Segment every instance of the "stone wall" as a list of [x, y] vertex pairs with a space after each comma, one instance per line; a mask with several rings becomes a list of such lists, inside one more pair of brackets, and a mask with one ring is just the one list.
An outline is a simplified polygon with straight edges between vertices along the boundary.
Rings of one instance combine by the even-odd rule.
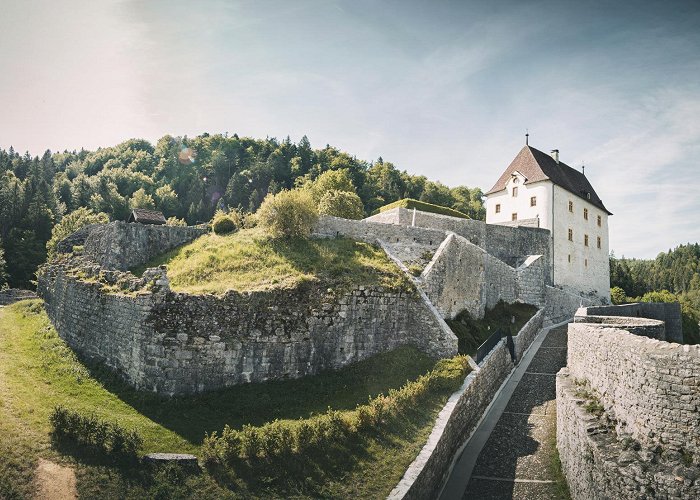
[[682, 322], [681, 310], [680, 303], [640, 303], [626, 304], [614, 306], [604, 306], [588, 307], [581, 311], [579, 315], [586, 316], [608, 316], [637, 317], [653, 319], [665, 322], [665, 340], [670, 342], [683, 343]]
[[29, 290], [17, 289], [10, 288], [8, 289], [0, 290], [0, 306], [7, 305], [11, 304], [18, 301], [27, 299], [38, 298], [35, 292]]
[[573, 378], [587, 380], [593, 389], [601, 394], [601, 400], [605, 408], [615, 414], [618, 432], [630, 435], [644, 445], [657, 445], [678, 451], [684, 449], [700, 455], [700, 346], [681, 345], [638, 336], [624, 330], [624, 324], [614, 327], [588, 323], [574, 323], [569, 325], [568, 342], [568, 369]]
[[610, 424], [617, 416], [606, 411], [599, 415], [588, 410], [595, 401], [585, 397], [586, 386], [578, 386], [566, 367], [558, 373], [556, 382], [557, 420], [557, 446], [572, 498], [576, 500], [636, 499], [641, 498], [671, 498], [694, 499], [700, 498], [700, 469], [696, 455], [693, 463], [689, 463], [688, 456], [657, 446], [644, 446], [624, 434], [620, 435]]
[[[415, 211], [415, 226], [453, 232], [465, 238], [491, 255], [503, 261], [513, 267], [525, 256], [532, 255], [542, 255], [545, 272], [546, 284], [551, 284], [550, 242], [550, 232], [545, 229], [529, 227], [509, 227], [501, 225], [489, 224], [476, 220], [459, 218], [419, 211]], [[370, 217], [362, 222], [381, 222], [387, 225], [391, 224], [405, 226], [411, 226], [414, 221], [414, 211], [403, 208], [396, 208]]]
[[592, 308], [580, 308], [577, 312], [574, 318], [574, 323], [583, 323], [592, 324], [599, 328], [619, 328], [635, 335], [660, 340], [666, 340], [665, 328], [665, 324], [661, 321], [643, 318], [629, 317], [601, 316], [582, 316], [582, 312]]
[[546, 299], [546, 293], [545, 284], [547, 271], [544, 260], [542, 256], [536, 255], [526, 257], [523, 263], [516, 268], [516, 296], [520, 301], [540, 307], [544, 307]]
[[141, 292], [129, 295], [103, 292], [99, 283], [83, 281], [71, 275], [70, 270], [56, 264], [47, 266], [40, 275], [39, 290], [46, 303], [47, 312], [59, 334], [76, 351], [86, 357], [100, 361], [119, 372], [132, 386], [171, 395], [198, 392], [245, 382], [259, 382], [272, 379], [299, 377], [346, 365], [405, 344], [411, 344], [436, 358], [453, 356], [457, 351], [457, 338], [440, 324], [440, 319], [426, 305], [416, 291], [389, 290], [378, 287], [358, 287], [344, 291], [331, 292], [311, 287], [294, 291], [242, 293], [230, 292], [222, 296], [181, 294], [169, 292], [166, 287], [159, 293]]
[[91, 228], [88, 235], [84, 237], [84, 253], [105, 268], [123, 270], [145, 264], [157, 256], [165, 252], [190, 241], [206, 233], [205, 228], [186, 226], [148, 225], [115, 221], [108, 224], [100, 225]]
[[601, 299], [593, 299], [589, 297], [585, 297], [561, 287], [557, 287], [545, 286], [546, 315], [546, 324], [556, 324], [572, 320], [578, 309], [584, 307], [599, 303]]
[[513, 339], [516, 362], [520, 362], [525, 351], [529, 348], [537, 334], [541, 330], [543, 326], [545, 315], [545, 309], [540, 309], [521, 329]]
[[[477, 370], [471, 372], [466, 378], [461, 388], [451, 396], [439, 414], [428, 441], [396, 487], [390, 492], [389, 499], [415, 499], [436, 498], [448, 477], [451, 465], [456, 458], [456, 453], [476, 427], [482, 416], [506, 378], [514, 368], [505, 341], [501, 341], [478, 366]], [[540, 310], [523, 328], [514, 339], [515, 344], [520, 353], [516, 360], [519, 361], [523, 352], [531, 345], [541, 325], [544, 312]]]

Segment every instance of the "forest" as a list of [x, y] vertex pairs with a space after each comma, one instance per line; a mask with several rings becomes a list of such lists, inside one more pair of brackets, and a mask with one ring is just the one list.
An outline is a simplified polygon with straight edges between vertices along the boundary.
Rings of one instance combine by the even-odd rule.
[[639, 259], [616, 258], [612, 253], [610, 257], [611, 296], [614, 303], [620, 303], [632, 301], [680, 301], [683, 313], [683, 328], [685, 333], [690, 335], [700, 344], [700, 334], [698, 326], [700, 319], [700, 243], [689, 243], [661, 253], [654, 259], [647, 260]]
[[255, 212], [266, 195], [301, 185], [330, 170], [347, 170], [368, 215], [384, 205], [405, 198], [412, 198], [457, 210], [482, 221], [485, 216], [480, 189], [461, 186], [451, 188], [422, 176], [408, 174], [381, 158], [371, 162], [364, 161], [329, 145], [322, 149], [313, 149], [306, 135], [296, 144], [287, 137], [283, 142], [271, 137], [263, 140], [205, 133], [195, 138], [164, 136], [154, 145], [143, 139], [132, 139], [112, 147], [56, 153], [47, 150], [41, 157], [0, 149], [0, 287], [33, 288], [37, 267], [45, 261], [53, 227], [66, 216], [81, 208], [104, 213], [112, 220], [126, 220], [131, 208], [156, 208], [167, 217], [177, 217], [192, 224], [210, 221], [217, 209], [239, 209], [246, 212]]

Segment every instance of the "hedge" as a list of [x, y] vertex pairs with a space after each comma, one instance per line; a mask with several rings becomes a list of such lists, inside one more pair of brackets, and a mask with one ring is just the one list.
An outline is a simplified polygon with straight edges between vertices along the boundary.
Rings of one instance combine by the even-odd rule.
[[376, 213], [382, 212], [399, 207], [410, 209], [414, 209], [421, 211], [461, 218], [471, 219], [468, 215], [453, 209], [446, 207], [425, 202], [409, 198], [406, 198], [386, 205], [382, 207], [380, 207]]

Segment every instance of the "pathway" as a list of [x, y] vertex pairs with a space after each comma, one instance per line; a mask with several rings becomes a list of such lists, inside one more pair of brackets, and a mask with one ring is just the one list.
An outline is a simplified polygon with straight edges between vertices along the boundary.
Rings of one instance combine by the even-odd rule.
[[556, 414], [555, 375], [566, 363], [567, 325], [544, 332], [533, 344], [530, 355], [525, 357], [494, 402], [492, 408], [480, 426], [484, 435], [480, 438], [477, 431], [467, 444], [449, 479], [442, 495], [442, 499], [562, 499], [561, 487], [556, 481], [553, 471], [556, 447]]

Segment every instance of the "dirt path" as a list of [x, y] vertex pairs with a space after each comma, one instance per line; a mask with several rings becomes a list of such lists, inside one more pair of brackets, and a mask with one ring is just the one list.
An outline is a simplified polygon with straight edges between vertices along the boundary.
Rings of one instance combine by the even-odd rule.
[[72, 468], [60, 465], [44, 459], [40, 458], [37, 467], [35, 480], [37, 485], [37, 493], [36, 498], [42, 500], [54, 500], [77, 499], [76, 479], [74, 471]]

